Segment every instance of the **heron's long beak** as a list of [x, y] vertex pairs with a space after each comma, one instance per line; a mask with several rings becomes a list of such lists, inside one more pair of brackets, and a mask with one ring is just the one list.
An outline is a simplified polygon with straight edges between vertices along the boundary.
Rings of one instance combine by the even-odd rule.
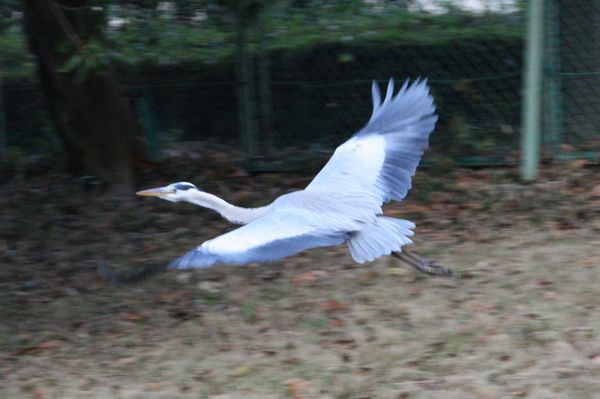
[[161, 187], [157, 188], [153, 188], [136, 192], [136, 195], [142, 196], [155, 197], [159, 197], [169, 193], [169, 190], [165, 187]]

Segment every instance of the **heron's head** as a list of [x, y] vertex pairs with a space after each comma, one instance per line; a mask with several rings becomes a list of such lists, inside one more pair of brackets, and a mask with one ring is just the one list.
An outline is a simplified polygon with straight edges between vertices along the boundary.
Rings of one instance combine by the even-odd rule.
[[186, 200], [193, 191], [200, 191], [194, 184], [187, 182], [177, 182], [163, 187], [153, 188], [145, 190], [139, 191], [135, 194], [142, 196], [156, 197], [173, 202], [183, 201]]

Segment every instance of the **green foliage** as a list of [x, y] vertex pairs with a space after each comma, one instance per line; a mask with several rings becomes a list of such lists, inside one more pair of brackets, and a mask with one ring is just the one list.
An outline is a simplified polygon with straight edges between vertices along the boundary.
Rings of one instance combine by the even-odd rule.
[[[260, 42], [268, 52], [270, 80], [279, 90], [272, 90], [273, 139], [277, 146], [297, 144], [299, 137], [318, 148], [329, 148], [353, 129], [360, 127], [366, 117], [367, 90], [356, 90], [368, 79], [397, 75], [430, 77], [437, 103], [444, 117], [437, 128], [449, 132], [435, 136], [432, 147], [452, 158], [467, 154], [483, 156], [496, 152], [500, 142], [505, 144], [507, 154], [514, 150], [520, 108], [517, 101], [509, 101], [520, 89], [522, 21], [520, 13], [472, 14], [448, 6], [448, 13], [432, 14], [408, 7], [412, 1], [377, 2], [330, 0], [197, 0], [189, 2], [130, 1], [120, 2], [95, 0], [107, 22], [101, 35], [97, 29], [80, 32], [62, 45], [64, 61], [58, 70], [80, 83], [93, 71], [102, 70], [110, 61], [117, 65], [119, 78], [136, 92], [140, 87], [152, 88], [143, 95], [152, 101], [161, 131], [178, 133], [162, 135], [162, 141], [197, 140], [218, 131], [220, 140], [233, 143], [238, 129], [231, 105], [235, 103], [234, 67], [238, 24], [242, 20], [247, 29], [247, 47], [250, 52], [257, 51]], [[0, 22], [0, 64], [0, 77], [29, 77], [33, 69], [19, 26], [19, 16]], [[19, 91], [9, 90], [8, 113], [28, 122], [23, 131], [37, 130], [40, 123], [28, 117], [34, 98], [19, 97]], [[67, 17], [78, 21], [78, 10], [68, 10]], [[26, 142], [13, 133], [11, 141], [20, 145]], [[325, 90], [318, 84], [336, 82]], [[344, 110], [344, 118], [331, 117]], [[240, 17], [240, 8], [247, 14]]]
[[91, 40], [86, 43], [80, 48], [76, 50], [58, 70], [58, 72], [66, 73], [73, 72], [75, 82], [79, 83], [83, 82], [88, 75], [92, 72], [107, 65], [108, 63], [108, 55], [105, 50], [105, 47], [98, 41]]
[[[195, 62], [211, 64], [229, 60], [234, 56], [236, 14], [241, 7], [248, 13], [262, 12], [264, 17], [260, 19], [267, 37], [266, 44], [268, 49], [305, 50], [318, 46], [338, 43], [362, 45], [374, 42], [382, 42], [395, 45], [432, 45], [459, 40], [505, 38], [516, 38], [522, 34], [521, 22], [513, 14], [492, 14], [474, 15], [455, 9], [448, 13], [436, 14], [407, 10], [408, 1], [395, 4], [370, 4], [360, 1], [279, 1], [275, 2], [207, 0], [192, 2], [183, 6], [179, 3], [164, 3], [171, 5], [163, 7], [157, 2], [126, 2], [105, 4], [109, 24], [105, 30], [106, 43], [89, 40], [62, 66], [61, 71], [68, 72], [74, 71], [78, 79], [83, 80], [88, 72], [112, 59], [123, 64], [135, 65], [144, 63], [173, 64]], [[5, 20], [0, 29], [0, 77], [26, 76], [31, 73], [31, 64], [17, 18]], [[250, 37], [249, 49], [254, 50], [255, 37]], [[349, 62], [348, 54], [342, 56], [340, 62]], [[17, 5], [5, 1], [7, 9]]]
[[11, 25], [0, 28], [0, 79], [15, 78], [30, 77], [33, 69], [33, 62], [29, 53], [27, 52], [25, 39], [19, 26], [15, 25]]

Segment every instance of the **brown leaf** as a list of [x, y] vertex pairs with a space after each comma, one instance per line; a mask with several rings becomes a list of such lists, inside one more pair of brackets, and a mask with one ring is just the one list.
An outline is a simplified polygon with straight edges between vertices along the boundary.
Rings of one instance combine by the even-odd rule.
[[55, 349], [63, 347], [65, 345], [65, 341], [61, 340], [50, 340], [37, 344], [35, 348], [43, 350], [46, 349]]
[[573, 145], [567, 144], [561, 144], [560, 146], [560, 150], [563, 152], [575, 152], [576, 150], [576, 149]]
[[574, 160], [567, 165], [571, 168], [576, 169], [580, 169], [588, 165], [589, 163], [589, 161], [581, 159], [577, 160]]
[[462, 176], [457, 180], [456, 184], [458, 188], [465, 190], [469, 189], [473, 184], [475, 180], [475, 179], [470, 176]]
[[358, 275], [357, 279], [362, 282], [366, 282], [376, 277], [378, 277], [379, 274], [375, 271], [373, 270], [368, 270], [363, 272]]
[[271, 281], [276, 279], [282, 276], [283, 272], [282, 274], [281, 268], [276, 270], [268, 270], [258, 275], [259, 278], [266, 281]]
[[146, 384], [146, 388], [152, 390], [157, 390], [161, 388], [162, 386], [163, 385], [159, 382], [151, 382]]
[[431, 210], [430, 206], [415, 204], [409, 203], [405, 203], [402, 208], [405, 213], [427, 213]]
[[219, 344], [221, 345], [217, 345], [216, 349], [220, 352], [228, 352], [232, 350], [233, 350], [233, 346], [230, 344]]
[[327, 313], [341, 311], [346, 309], [346, 306], [342, 303], [338, 301], [334, 300], [327, 302], [322, 305], [321, 308], [324, 312], [329, 312]]
[[147, 316], [141, 313], [125, 313], [121, 316], [124, 320], [133, 321], [139, 321], [144, 320], [148, 317]]
[[49, 392], [47, 388], [40, 387], [36, 387], [33, 393], [36, 399], [41, 399], [46, 398]]
[[476, 396], [477, 397], [483, 399], [493, 399], [497, 397], [496, 393], [493, 391], [487, 388], [475, 388], [473, 392]]
[[344, 347], [348, 349], [356, 348], [357, 346], [356, 340], [352, 338], [341, 338], [334, 340], [331, 342], [332, 344]]
[[180, 293], [176, 292], [162, 292], [157, 295], [157, 298], [159, 301], [168, 302], [172, 300], [177, 299], [180, 297]]
[[290, 357], [283, 360], [284, 365], [285, 364], [292, 365], [297, 365], [303, 362], [302, 361], [300, 358], [296, 357]]
[[586, 258], [579, 261], [580, 264], [587, 266], [591, 266], [600, 265], [600, 257], [596, 256], [592, 256], [587, 258]]
[[308, 398], [304, 394], [308, 387], [308, 383], [306, 380], [299, 378], [292, 378], [283, 382], [287, 387], [290, 396], [294, 399], [304, 399]]
[[551, 280], [542, 278], [536, 281], [537, 285], [541, 286], [545, 286], [554, 284], [555, 283]]
[[323, 278], [327, 276], [327, 272], [326, 272], [322, 270], [312, 270], [314, 271], [309, 271], [295, 276], [293, 279], [293, 283], [296, 285], [301, 285], [306, 283], [315, 281], [315, 280]]

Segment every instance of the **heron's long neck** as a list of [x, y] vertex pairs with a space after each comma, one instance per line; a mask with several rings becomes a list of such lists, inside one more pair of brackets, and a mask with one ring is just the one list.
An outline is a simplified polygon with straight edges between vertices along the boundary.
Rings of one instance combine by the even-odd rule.
[[267, 206], [256, 208], [246, 208], [235, 206], [212, 194], [200, 191], [190, 190], [186, 200], [197, 205], [211, 209], [217, 212], [230, 222], [241, 224], [246, 224], [264, 215], [269, 210], [269, 206]]

